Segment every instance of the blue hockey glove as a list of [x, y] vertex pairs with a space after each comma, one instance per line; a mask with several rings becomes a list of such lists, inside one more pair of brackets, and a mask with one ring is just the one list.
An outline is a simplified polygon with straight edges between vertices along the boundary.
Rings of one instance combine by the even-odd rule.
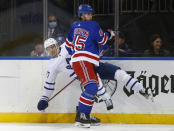
[[44, 110], [48, 107], [48, 101], [44, 100], [40, 100], [38, 103], [37, 107], [39, 111]]

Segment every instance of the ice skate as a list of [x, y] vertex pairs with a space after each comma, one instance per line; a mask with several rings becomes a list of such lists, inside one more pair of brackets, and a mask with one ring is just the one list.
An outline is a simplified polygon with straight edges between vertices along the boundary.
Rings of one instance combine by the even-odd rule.
[[98, 99], [98, 103], [103, 102], [104, 101], [106, 105], [107, 110], [109, 110], [113, 109], [113, 104], [111, 99], [102, 100], [101, 98], [96, 98]]
[[90, 128], [91, 123], [90, 116], [89, 114], [88, 114], [77, 112], [75, 120], [76, 124], [75, 122], [75, 126], [80, 127], [86, 128]]
[[153, 103], [154, 101], [153, 96], [152, 89], [148, 87], [148, 88], [145, 89], [145, 92], [139, 91], [139, 93], [147, 99], [149, 100], [150, 99]]
[[[100, 125], [100, 119], [98, 119], [98, 118], [91, 115], [90, 114], [91, 126], [96, 126]], [[78, 106], [76, 106], [76, 114], [78, 111]]]
[[99, 126], [100, 124], [100, 119], [99, 119], [95, 117], [90, 115], [91, 125], [92, 126]]

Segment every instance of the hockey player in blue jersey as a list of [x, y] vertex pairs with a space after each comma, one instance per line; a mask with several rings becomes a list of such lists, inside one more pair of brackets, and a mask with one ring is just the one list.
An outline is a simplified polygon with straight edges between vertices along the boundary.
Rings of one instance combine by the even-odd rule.
[[[90, 5], [83, 4], [79, 6], [78, 11], [78, 15], [81, 20], [81, 21], [74, 23], [71, 28], [69, 32], [68, 37], [66, 40], [66, 47], [68, 51], [72, 56], [71, 55], [71, 60], [72, 66], [76, 74], [80, 79], [81, 83], [85, 88], [85, 90], [81, 95], [79, 101], [79, 105], [75, 120], [76, 122], [76, 126], [86, 127], [90, 127], [90, 115], [94, 101], [94, 97], [96, 94], [98, 90], [98, 81], [96, 73], [97, 67], [98, 65], [99, 67], [99, 47], [100, 45], [105, 46], [106, 46], [107, 41], [113, 38], [113, 31], [107, 32], [102, 32], [104, 31], [100, 28], [99, 24], [94, 21], [92, 21], [92, 16], [93, 10]], [[153, 93], [149, 90], [144, 89], [142, 85], [135, 79], [128, 75], [126, 72], [115, 66], [110, 65], [111, 69], [108, 69], [109, 72], [113, 71], [113, 73], [109, 74], [110, 79], [114, 79], [119, 80], [132, 89], [137, 92], [140, 92], [143, 96], [148, 97]], [[106, 65], [102, 65], [97, 69], [100, 69]], [[105, 73], [104, 77], [105, 76], [109, 77]]]
[[99, 84], [97, 75], [95, 71], [95, 66], [99, 66], [99, 45], [106, 45], [107, 41], [112, 38], [111, 33], [105, 32], [101, 29], [98, 23], [94, 21], [92, 21], [92, 16], [93, 10], [90, 5], [83, 4], [79, 6], [78, 11], [78, 15], [81, 20], [82, 21], [75, 22], [72, 26], [69, 32], [66, 42], [67, 50], [72, 53], [71, 54], [71, 59], [72, 67], [74, 71], [79, 78], [81, 82], [82, 86], [86, 89], [82, 93], [79, 99], [78, 107], [78, 111], [77, 111], [75, 120], [76, 122], [75, 126], [86, 127], [90, 127], [90, 115], [94, 102], [95, 95], [97, 94], [98, 90], [98, 84]]

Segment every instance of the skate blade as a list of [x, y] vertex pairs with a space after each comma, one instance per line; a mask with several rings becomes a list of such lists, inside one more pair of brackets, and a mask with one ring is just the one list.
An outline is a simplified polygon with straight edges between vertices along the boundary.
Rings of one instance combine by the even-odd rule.
[[91, 123], [91, 126], [100, 126], [102, 124], [100, 123]]
[[90, 128], [90, 124], [86, 124], [78, 122], [76, 122], [75, 125], [76, 127], [89, 128]]

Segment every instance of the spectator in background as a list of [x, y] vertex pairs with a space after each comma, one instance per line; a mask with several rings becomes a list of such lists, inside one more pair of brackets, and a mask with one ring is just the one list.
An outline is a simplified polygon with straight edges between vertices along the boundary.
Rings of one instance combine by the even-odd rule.
[[132, 52], [132, 51], [131, 47], [130, 49], [126, 41], [126, 38], [124, 34], [125, 33], [119, 32], [119, 40], [118, 38], [119, 50], [118, 48], [119, 52], [119, 56], [130, 56]]
[[147, 57], [158, 56], [156, 57], [166, 56], [170, 56], [170, 51], [167, 50], [163, 48], [163, 41], [162, 37], [158, 34], [153, 34], [150, 38], [150, 48], [144, 51], [144, 55], [143, 56]]
[[33, 56], [46, 56], [44, 50], [43, 44], [41, 43], [37, 43], [34, 48], [34, 49], [31, 53], [30, 55]]
[[[119, 32], [119, 36], [118, 41], [119, 47], [118, 52], [119, 50], [119, 55], [120, 57], [124, 57], [131, 56], [132, 50], [128, 45], [126, 41], [126, 38], [123, 32]], [[104, 54], [104, 56], [114, 56], [114, 46], [112, 43], [110, 47]]]
[[55, 15], [50, 15], [48, 18], [48, 34], [47, 38], [56, 38], [60, 31], [60, 29], [58, 27], [58, 23]]

